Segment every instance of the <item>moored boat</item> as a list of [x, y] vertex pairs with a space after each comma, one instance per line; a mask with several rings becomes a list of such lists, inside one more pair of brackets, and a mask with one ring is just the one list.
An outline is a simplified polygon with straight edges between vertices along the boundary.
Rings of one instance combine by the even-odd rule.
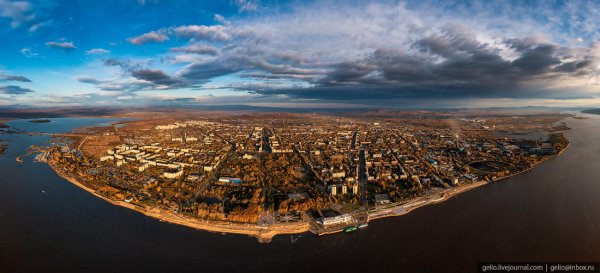
[[351, 232], [352, 232], [358, 229], [357, 228], [356, 226], [351, 226], [349, 227], [344, 228], [344, 232], [348, 233]]

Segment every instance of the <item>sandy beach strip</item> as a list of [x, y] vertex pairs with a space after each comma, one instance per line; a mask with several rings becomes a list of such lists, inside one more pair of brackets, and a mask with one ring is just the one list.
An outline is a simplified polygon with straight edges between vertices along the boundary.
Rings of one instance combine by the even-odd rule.
[[525, 170], [505, 176], [491, 182], [483, 180], [476, 181], [470, 184], [442, 191], [441, 193], [417, 198], [398, 205], [392, 205], [369, 213], [369, 221], [388, 217], [399, 216], [406, 214], [417, 208], [424, 206], [441, 202], [461, 193], [465, 192], [490, 183], [494, 183], [530, 171], [540, 164], [546, 161], [557, 157], [567, 150], [570, 145], [568, 142], [567, 146], [555, 155], [543, 159], [533, 165], [529, 168]]
[[165, 222], [181, 225], [197, 229], [220, 233], [228, 233], [249, 235], [256, 238], [262, 242], [269, 242], [275, 235], [284, 234], [292, 234], [303, 233], [309, 231], [309, 226], [308, 222], [294, 223], [276, 224], [268, 226], [261, 226], [253, 224], [197, 219], [184, 216], [162, 209], [156, 208], [145, 208], [121, 201], [116, 201], [108, 198], [100, 194], [79, 182], [77, 179], [67, 174], [49, 160], [48, 164], [59, 176], [82, 189], [112, 204], [130, 209]]

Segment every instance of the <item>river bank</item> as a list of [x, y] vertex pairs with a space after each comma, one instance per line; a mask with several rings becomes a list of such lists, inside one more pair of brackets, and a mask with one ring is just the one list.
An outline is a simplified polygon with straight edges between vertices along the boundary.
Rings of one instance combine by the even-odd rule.
[[275, 235], [286, 234], [294, 234], [307, 232], [309, 228], [308, 222], [279, 224], [268, 226], [261, 226], [249, 224], [245, 224], [230, 222], [201, 220], [179, 215], [163, 209], [143, 207], [138, 206], [125, 202], [112, 200], [98, 193], [94, 190], [82, 184], [74, 177], [66, 173], [50, 160], [48, 160], [48, 164], [59, 176], [82, 189], [112, 204], [130, 209], [156, 219], [162, 221], [185, 226], [197, 229], [220, 233], [228, 233], [248, 235], [257, 238], [259, 242], [265, 243], [270, 241]]
[[414, 199], [398, 205], [389, 205], [384, 208], [373, 211], [369, 211], [369, 221], [388, 217], [399, 216], [406, 214], [420, 207], [445, 201], [452, 197], [464, 192], [468, 191], [487, 184], [496, 182], [516, 176], [532, 170], [545, 161], [558, 157], [569, 148], [570, 144], [569, 142], [566, 147], [560, 151], [555, 155], [544, 158], [525, 170], [502, 177], [490, 182], [483, 180], [476, 181], [472, 183], [443, 191], [437, 194], [427, 196]]

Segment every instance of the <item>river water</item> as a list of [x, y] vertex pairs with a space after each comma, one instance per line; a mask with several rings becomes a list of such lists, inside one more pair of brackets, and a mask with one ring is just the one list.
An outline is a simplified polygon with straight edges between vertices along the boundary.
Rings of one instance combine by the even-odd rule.
[[[292, 243], [290, 235], [277, 236], [270, 244], [260, 244], [253, 238], [241, 235], [225, 235], [207, 232], [158, 221], [127, 209], [112, 205], [82, 190], [57, 176], [47, 165], [34, 162], [29, 156], [21, 164], [14, 161], [30, 144], [46, 144], [49, 137], [14, 134], [0, 134], [0, 140], [10, 145], [5, 155], [0, 156], [0, 272], [308, 272], [475, 272], [478, 261], [600, 261], [600, 116], [586, 115], [591, 118], [584, 120], [566, 119], [572, 130], [566, 134], [572, 144], [560, 157], [546, 161], [530, 172], [466, 192], [441, 203], [420, 208], [405, 216], [375, 220], [364, 230], [321, 237], [306, 233]], [[27, 131], [48, 132], [67, 132], [79, 126], [108, 123], [109, 119], [85, 119], [61, 118], [49, 123], [31, 123], [24, 120], [13, 121], [8, 124]]]

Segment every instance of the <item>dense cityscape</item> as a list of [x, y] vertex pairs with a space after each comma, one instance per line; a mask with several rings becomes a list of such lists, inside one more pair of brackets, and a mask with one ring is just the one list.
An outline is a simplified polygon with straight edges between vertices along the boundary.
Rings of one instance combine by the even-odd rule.
[[560, 114], [509, 115], [460, 116], [440, 117], [426, 115], [405, 117], [395, 114], [364, 117], [278, 113], [274, 114], [255, 114], [186, 119], [147, 119], [127, 121], [105, 127], [86, 128], [64, 136], [48, 153], [48, 160], [58, 173], [76, 181], [100, 196], [143, 212], [159, 218], [210, 230], [248, 234], [267, 241], [275, 234], [310, 231], [320, 234], [342, 231], [350, 232], [367, 225], [368, 221], [380, 217], [403, 214], [418, 206], [439, 201], [461, 191], [528, 170], [538, 163], [557, 154], [567, 146], [568, 142], [561, 132], [570, 128], [558, 121], [567, 116]]

